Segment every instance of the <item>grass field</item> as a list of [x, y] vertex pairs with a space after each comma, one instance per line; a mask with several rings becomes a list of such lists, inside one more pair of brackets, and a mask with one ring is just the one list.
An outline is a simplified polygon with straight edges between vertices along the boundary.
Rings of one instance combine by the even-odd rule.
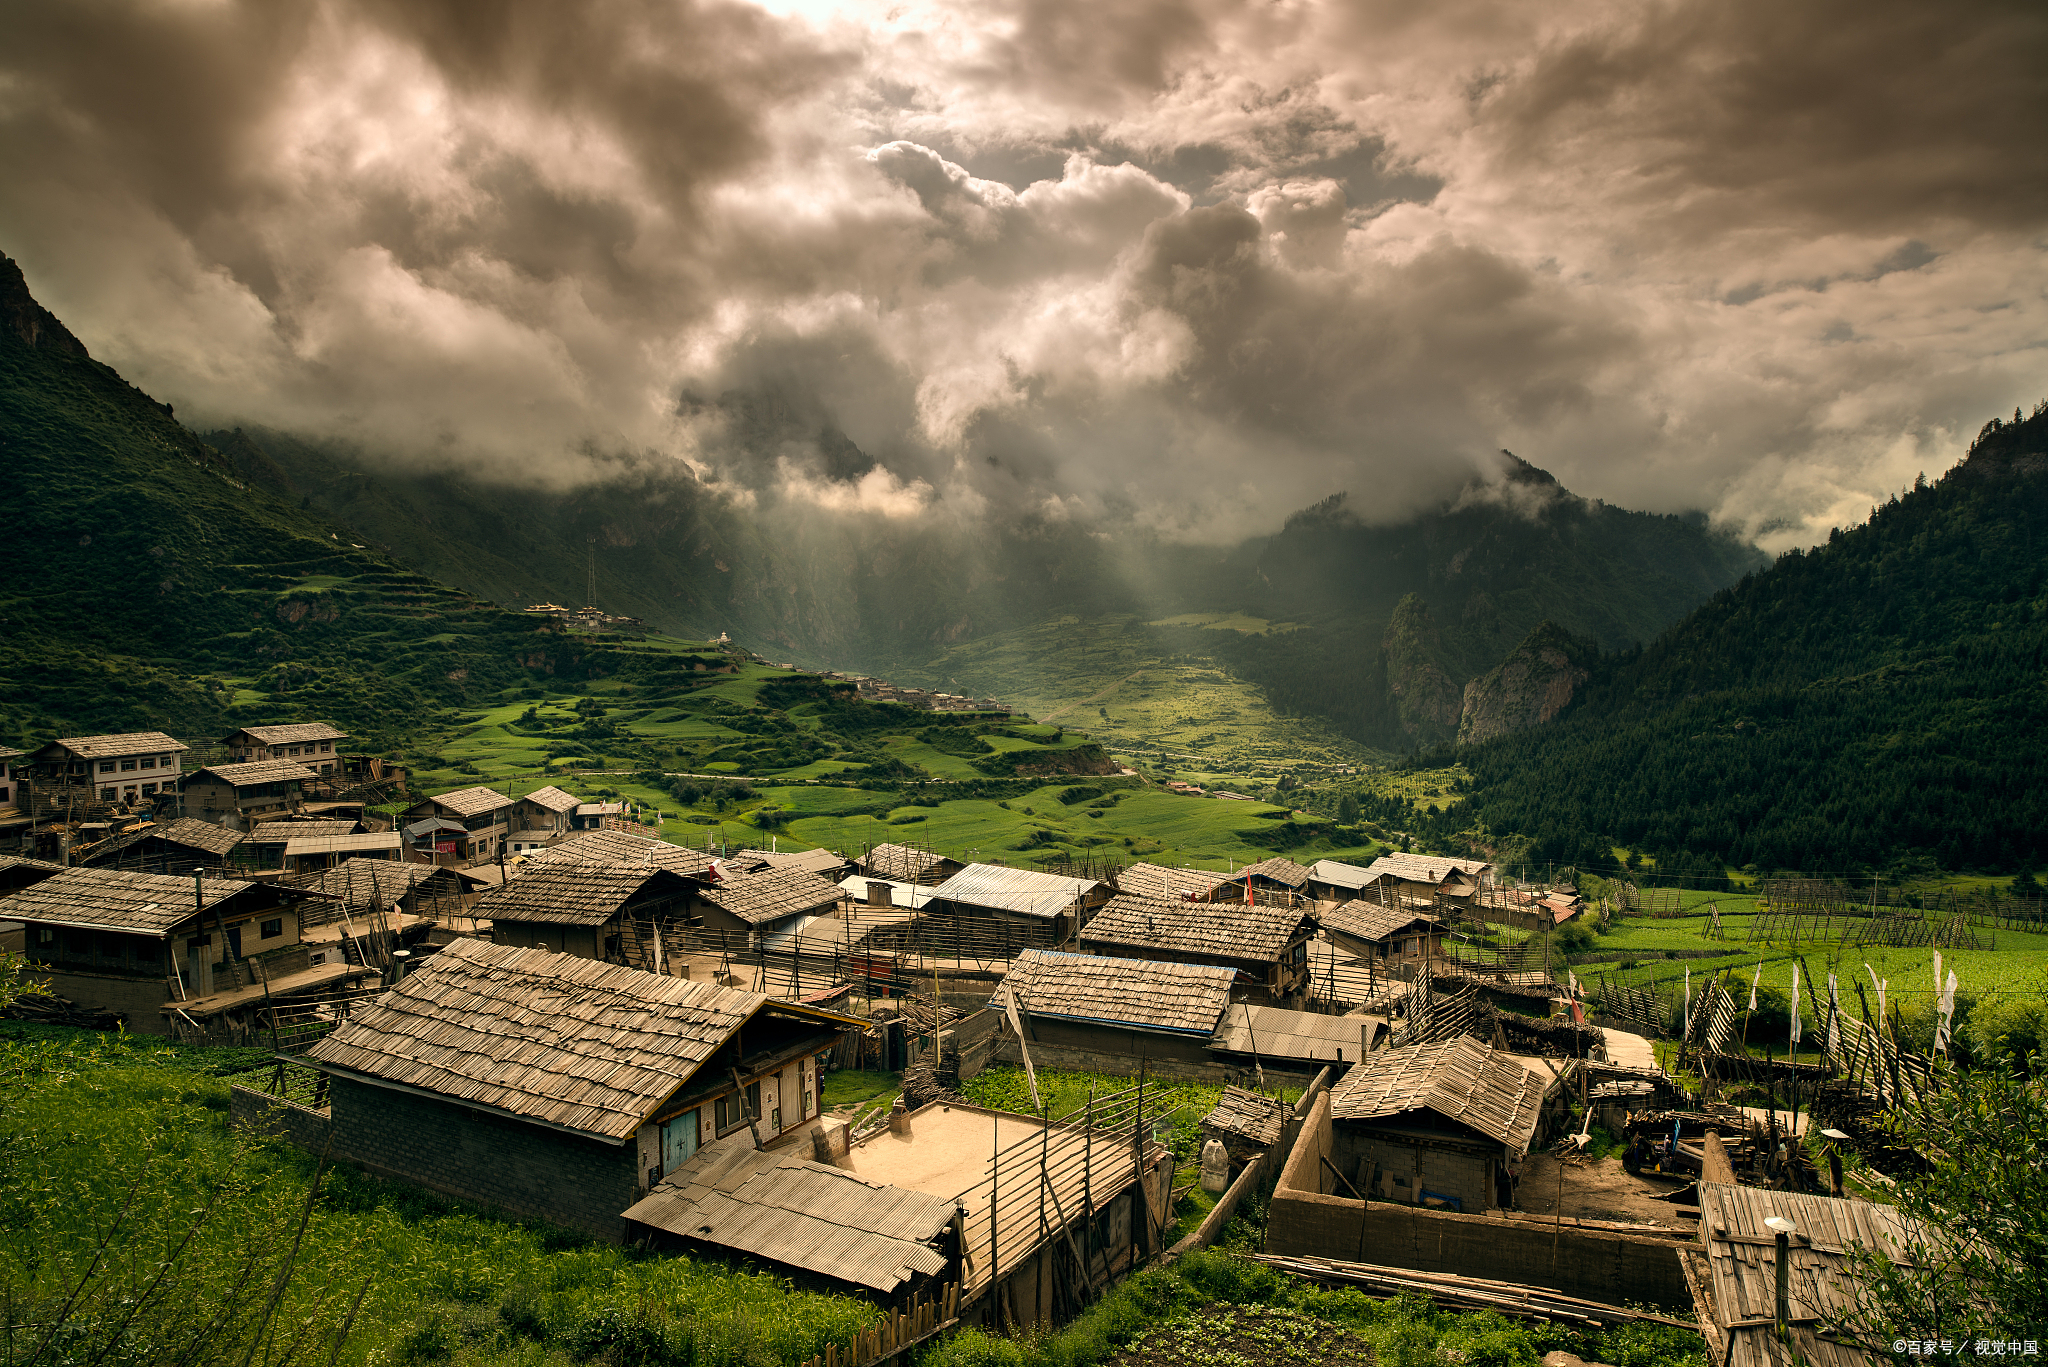
[[[334, 1332], [346, 1317], [352, 1329], [333, 1360], [350, 1364], [503, 1363], [534, 1367], [588, 1360], [620, 1338], [661, 1349], [649, 1362], [795, 1363], [878, 1318], [877, 1310], [856, 1298], [796, 1290], [784, 1278], [710, 1260], [652, 1256], [495, 1214], [343, 1169], [327, 1170], [311, 1203], [316, 1160], [282, 1145], [244, 1142], [229, 1133], [227, 1081], [210, 1073], [256, 1051], [171, 1048], [51, 1028], [0, 1037], [0, 1287], [18, 1312], [52, 1311], [75, 1293], [79, 1359], [158, 1275], [159, 1313], [143, 1328], [156, 1335], [190, 1320], [210, 1362], [237, 1358], [250, 1317], [232, 1311], [247, 1252], [256, 1256], [254, 1281], [267, 1297], [302, 1220], [305, 1229], [278, 1316], [314, 1350], [297, 1362], [326, 1367]], [[282, 1337], [263, 1361], [284, 1361]]]
[[[899, 682], [997, 696], [1045, 720], [1083, 728], [1114, 753], [1142, 761], [1165, 774], [1211, 785], [1267, 785], [1284, 773], [1330, 772], [1389, 760], [1313, 720], [1276, 714], [1261, 692], [1204, 657], [1163, 654], [1155, 636], [1135, 617], [1080, 618], [1069, 616], [986, 637], [904, 665]], [[1174, 623], [1256, 633], [1289, 628], [1252, 618], [1207, 614]]]
[[[1718, 942], [1709, 936], [1710, 918], [1703, 916], [1664, 919], [1630, 918], [1592, 944], [1595, 951], [1642, 951], [1642, 958], [1578, 966], [1581, 979], [1607, 974], [1637, 985], [1653, 982], [1667, 992], [1681, 985], [1689, 969], [1697, 992], [1711, 979], [1723, 973], [1730, 994], [1744, 1000], [1758, 963], [1763, 963], [1761, 985], [1789, 992], [1794, 964], [1802, 962], [1802, 1010], [1811, 1021], [1810, 982], [1824, 1000], [1826, 973], [1835, 971], [1846, 1010], [1861, 1014], [1855, 984], [1860, 982], [1875, 1012], [1875, 997], [1866, 964], [1888, 983], [1888, 1000], [1909, 1011], [1925, 1007], [1936, 996], [1932, 949], [1845, 945], [1834, 942], [1791, 944], [1748, 943], [1755, 899], [1702, 893], [1698, 899], [1719, 904], [1727, 940]], [[2048, 998], [2048, 935], [2008, 931], [1993, 932], [1980, 930], [1986, 949], [1941, 950], [1944, 973], [1955, 972], [1960, 991], [1983, 1002]], [[1726, 944], [1726, 956], [1677, 960], [1659, 957], [1663, 951], [1712, 949]]]

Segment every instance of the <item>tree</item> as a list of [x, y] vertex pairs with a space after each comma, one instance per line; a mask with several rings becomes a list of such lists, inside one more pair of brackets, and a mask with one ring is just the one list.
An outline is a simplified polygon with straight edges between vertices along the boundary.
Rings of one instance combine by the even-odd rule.
[[1903, 1262], [1895, 1262], [1882, 1251], [1858, 1248], [1852, 1254], [1854, 1301], [1838, 1318], [1837, 1328], [1874, 1346], [1888, 1347], [1898, 1339], [1953, 1340], [1957, 1362], [1968, 1356], [1974, 1339], [2039, 1335], [2048, 1328], [2048, 1090], [2018, 1066], [1961, 1070], [1944, 1066], [1938, 1089], [1916, 1113], [1902, 1113], [1905, 1132], [1896, 1142], [1918, 1150], [1930, 1160], [1929, 1171], [1900, 1183], [1895, 1206], [1912, 1224]]
[[1340, 824], [1348, 826], [1354, 825], [1360, 820], [1360, 808], [1355, 794], [1346, 790], [1339, 799], [1337, 817]]

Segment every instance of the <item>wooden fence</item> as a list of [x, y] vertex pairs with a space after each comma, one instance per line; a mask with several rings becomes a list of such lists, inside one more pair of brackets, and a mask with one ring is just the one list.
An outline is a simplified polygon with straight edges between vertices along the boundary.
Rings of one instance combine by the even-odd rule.
[[914, 1300], [909, 1310], [892, 1310], [881, 1324], [858, 1332], [852, 1344], [843, 1350], [838, 1343], [828, 1345], [824, 1353], [806, 1360], [802, 1367], [860, 1367], [899, 1355], [958, 1323], [961, 1289], [957, 1282], [938, 1288], [932, 1296]]

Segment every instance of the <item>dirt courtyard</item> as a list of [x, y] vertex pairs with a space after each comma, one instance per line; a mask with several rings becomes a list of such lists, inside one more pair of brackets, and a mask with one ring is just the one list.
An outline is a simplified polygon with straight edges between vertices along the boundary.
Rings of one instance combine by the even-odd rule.
[[[1653, 1198], [1681, 1189], [1687, 1181], [1633, 1176], [1625, 1171], [1619, 1157], [1607, 1157], [1589, 1164], [1567, 1163], [1549, 1153], [1536, 1153], [1525, 1160], [1516, 1193], [1517, 1211], [1526, 1216], [1548, 1216], [1554, 1213], [1585, 1219], [1656, 1225], [1666, 1228], [1688, 1228], [1692, 1222], [1679, 1219], [1676, 1205]], [[1560, 1168], [1563, 1174], [1560, 1194]]]

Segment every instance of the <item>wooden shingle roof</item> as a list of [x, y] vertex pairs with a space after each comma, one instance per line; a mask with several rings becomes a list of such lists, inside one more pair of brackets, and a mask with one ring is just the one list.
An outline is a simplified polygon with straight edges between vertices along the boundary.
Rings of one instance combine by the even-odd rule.
[[479, 895], [471, 910], [476, 917], [509, 922], [533, 922], [590, 926], [603, 925], [617, 915], [626, 902], [641, 894], [683, 896], [689, 887], [680, 876], [661, 868], [587, 864], [559, 864], [530, 869]]
[[1291, 889], [1298, 889], [1311, 879], [1312, 873], [1310, 869], [1282, 856], [1275, 856], [1238, 870], [1233, 881], [1240, 881], [1246, 877], [1262, 878], [1279, 883]]
[[1193, 899], [1206, 898], [1220, 886], [1230, 881], [1230, 876], [1224, 873], [1204, 870], [1176, 869], [1143, 862], [1130, 865], [1116, 874], [1116, 885], [1122, 893], [1146, 897]]
[[85, 759], [115, 758], [123, 756], [171, 751], [180, 752], [189, 748], [161, 731], [80, 737], [61, 738], [51, 743]]
[[198, 851], [222, 859], [246, 840], [243, 834], [199, 819], [186, 817], [162, 824], [147, 824], [100, 842], [81, 854], [81, 862], [89, 864], [102, 862], [146, 841], [159, 840]]
[[885, 843], [874, 847], [859, 862], [863, 870], [873, 876], [890, 880], [913, 883], [921, 882], [944, 858], [928, 850], [915, 849], [901, 845]]
[[299, 761], [286, 759], [206, 766], [186, 776], [188, 784], [210, 775], [236, 788], [294, 780], [309, 780], [318, 778], [317, 773]]
[[301, 838], [351, 835], [357, 833], [361, 822], [343, 819], [302, 820], [279, 819], [256, 822], [247, 838], [253, 844], [275, 844]]
[[[744, 1022], [769, 1003], [765, 995], [532, 949], [516, 949], [462, 938], [439, 951], [396, 987], [363, 1006], [310, 1050], [307, 1059], [330, 1072], [417, 1091], [619, 1144], [624, 1143]], [[834, 1024], [844, 1018], [803, 1006], [777, 1001], [774, 1010]]]
[[954, 1200], [872, 1181], [791, 1150], [757, 1151], [749, 1136], [739, 1135], [707, 1145], [623, 1214], [629, 1221], [888, 1293], [920, 1274], [943, 1273], [948, 1259], [933, 1245], [949, 1227], [958, 1209]]
[[[1715, 1362], [1741, 1367], [1862, 1367], [1885, 1359], [1820, 1333], [1832, 1318], [1853, 1307], [1855, 1288], [1849, 1278], [1849, 1251], [1857, 1242], [1898, 1262], [1909, 1262], [1908, 1243], [1938, 1244], [1893, 1207], [1824, 1196], [1704, 1182], [1700, 1184], [1700, 1234], [1705, 1253], [1702, 1291], [1706, 1300], [1701, 1320]], [[1775, 1336], [1776, 1233], [1763, 1223], [1771, 1215], [1789, 1219], [1797, 1228], [1789, 1244], [1790, 1345]]]
[[802, 869], [770, 870], [718, 881], [702, 891], [704, 898], [751, 925], [764, 925], [796, 915], [817, 912], [836, 905], [846, 896], [838, 886]]
[[1014, 960], [991, 1004], [1002, 1009], [1017, 992], [1032, 1015], [1180, 1034], [1211, 1036], [1227, 1007], [1236, 971], [1227, 967], [1161, 962], [1029, 949]]
[[209, 909], [258, 885], [238, 880], [193, 878], [110, 869], [71, 868], [0, 900], [0, 919], [164, 937], [203, 907]]
[[350, 911], [367, 908], [373, 903], [388, 909], [405, 897], [421, 882], [443, 883], [445, 895], [457, 895], [462, 891], [461, 880], [455, 871], [437, 866], [384, 858], [352, 858], [322, 871], [290, 876], [280, 881], [287, 885], [340, 900]]
[[1528, 1151], [1538, 1127], [1545, 1087], [1536, 1075], [1507, 1055], [1465, 1036], [1445, 1042], [1376, 1051], [1354, 1066], [1331, 1092], [1332, 1120], [1375, 1120], [1425, 1109], [1481, 1132], [1520, 1154]]
[[1212, 1130], [1240, 1137], [1257, 1145], [1269, 1147], [1278, 1143], [1290, 1107], [1282, 1100], [1235, 1086], [1226, 1086], [1216, 1105], [1203, 1119], [1200, 1127], [1205, 1133]]
[[479, 816], [512, 805], [513, 800], [486, 786], [475, 786], [432, 796], [429, 800], [434, 804], [463, 817]]
[[936, 887], [933, 898], [979, 908], [1011, 912], [1048, 919], [1074, 909], [1077, 903], [1103, 885], [1096, 881], [988, 864], [970, 864]]
[[247, 735], [264, 746], [286, 745], [348, 738], [349, 734], [323, 722], [268, 725], [242, 728], [231, 735]]
[[619, 830], [600, 829], [575, 834], [529, 857], [523, 868], [582, 864], [664, 868], [689, 876], [701, 875], [711, 867], [713, 858], [704, 852], [674, 845], [656, 838]]
[[1412, 928], [1437, 929], [1443, 924], [1438, 918], [1404, 907], [1396, 908], [1384, 907], [1365, 899], [1355, 899], [1322, 908], [1317, 915], [1324, 928], [1368, 942], [1377, 942]]
[[1377, 858], [1366, 870], [1372, 877], [1390, 876], [1405, 881], [1438, 884], [1453, 873], [1476, 877], [1489, 866], [1486, 861], [1475, 858], [1457, 858], [1401, 853], [1391, 853]]
[[575, 809], [580, 804], [580, 799], [557, 786], [547, 786], [527, 794], [520, 800], [536, 804], [544, 809], [558, 814]]
[[1293, 940], [1314, 922], [1300, 909], [1259, 905], [1198, 903], [1127, 895], [1112, 898], [1088, 922], [1079, 934], [1084, 947], [1093, 950], [1105, 945], [1264, 963], [1276, 962]]

